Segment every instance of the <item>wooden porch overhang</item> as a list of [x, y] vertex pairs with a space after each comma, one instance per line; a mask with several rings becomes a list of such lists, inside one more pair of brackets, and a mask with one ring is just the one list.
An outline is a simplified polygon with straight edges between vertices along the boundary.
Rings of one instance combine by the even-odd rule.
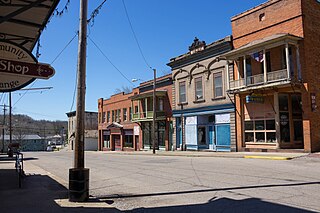
[[[132, 101], [137, 100], [139, 100], [150, 97], [153, 97], [153, 92], [147, 92], [149, 93], [138, 94], [134, 96], [130, 97], [130, 98]], [[162, 90], [160, 91], [156, 91], [156, 96], [159, 97], [163, 97], [167, 95], [167, 91]]]
[[228, 53], [222, 55], [221, 58], [225, 58], [228, 60], [236, 60], [239, 56], [243, 56], [245, 54], [249, 54], [260, 51], [262, 49], [268, 49], [279, 46], [287, 44], [292, 44], [297, 45], [299, 41], [303, 39], [302, 37], [294, 36], [296, 35], [286, 34], [275, 34], [271, 36], [270, 36], [257, 40], [251, 42], [238, 48], [228, 52]]

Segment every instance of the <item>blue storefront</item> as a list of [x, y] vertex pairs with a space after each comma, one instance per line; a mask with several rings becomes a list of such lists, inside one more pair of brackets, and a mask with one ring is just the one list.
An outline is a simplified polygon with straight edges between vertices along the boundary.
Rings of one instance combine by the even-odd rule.
[[176, 133], [176, 149], [181, 149], [184, 140], [185, 148], [188, 150], [200, 150], [223, 151], [231, 151], [234, 149], [235, 143], [232, 138], [236, 138], [232, 134], [234, 127], [234, 113], [235, 109], [233, 104], [226, 104], [222, 105], [202, 107], [182, 110], [173, 110], [173, 116], [176, 121], [175, 129]]

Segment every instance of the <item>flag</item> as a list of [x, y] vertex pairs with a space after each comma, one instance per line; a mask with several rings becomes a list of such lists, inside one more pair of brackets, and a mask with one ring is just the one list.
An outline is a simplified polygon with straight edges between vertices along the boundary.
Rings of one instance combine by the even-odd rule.
[[262, 62], [264, 61], [263, 51], [261, 51], [251, 54], [251, 57], [257, 61], [261, 63]]

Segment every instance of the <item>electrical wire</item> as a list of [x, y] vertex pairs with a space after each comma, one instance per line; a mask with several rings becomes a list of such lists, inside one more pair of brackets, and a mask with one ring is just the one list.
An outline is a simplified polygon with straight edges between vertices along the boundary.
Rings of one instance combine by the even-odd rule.
[[92, 37], [88, 36], [89, 39], [100, 52], [111, 65], [125, 78], [130, 84], [134, 86], [134, 84], [120, 71], [112, 62], [106, 55], [99, 47], [91, 38]]
[[103, 0], [103, 2], [94, 10], [93, 11], [90, 16], [90, 17], [87, 21], [88, 26], [90, 22], [92, 22], [91, 26], [95, 25], [94, 24], [94, 20], [97, 15], [98, 15], [100, 10], [106, 1], [107, 0]]
[[[27, 94], [29, 90], [26, 90], [24, 94], [22, 95], [21, 96], [13, 105], [12, 107], [14, 107], [23, 97]], [[32, 84], [30, 87], [31, 89], [33, 87], [36, 82], [37, 78]]]
[[76, 92], [77, 82], [78, 76], [78, 72], [76, 72], [76, 75], [75, 82], [73, 95], [72, 104], [70, 108], [70, 111], [68, 112], [71, 112], [74, 105]]
[[72, 42], [78, 34], [79, 32], [78, 30], [72, 38], [60, 52], [54, 59], [50, 64], [52, 65], [59, 57], [65, 50]]
[[129, 17], [128, 13], [124, 0], [122, 0], [122, 1], [124, 8], [126, 16], [130, 26], [132, 32], [137, 45], [141, 55], [147, 67], [151, 69], [152, 71], [152, 68], [147, 61], [146, 58], [143, 53], [140, 45], [135, 32], [133, 28], [133, 26]]

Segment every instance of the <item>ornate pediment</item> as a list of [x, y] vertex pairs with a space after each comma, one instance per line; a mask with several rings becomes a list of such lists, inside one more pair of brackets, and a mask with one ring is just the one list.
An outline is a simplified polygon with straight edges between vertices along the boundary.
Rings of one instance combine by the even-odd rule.
[[193, 54], [200, 51], [204, 50], [206, 45], [205, 41], [201, 41], [196, 37], [195, 37], [194, 41], [189, 48], [190, 53]]

